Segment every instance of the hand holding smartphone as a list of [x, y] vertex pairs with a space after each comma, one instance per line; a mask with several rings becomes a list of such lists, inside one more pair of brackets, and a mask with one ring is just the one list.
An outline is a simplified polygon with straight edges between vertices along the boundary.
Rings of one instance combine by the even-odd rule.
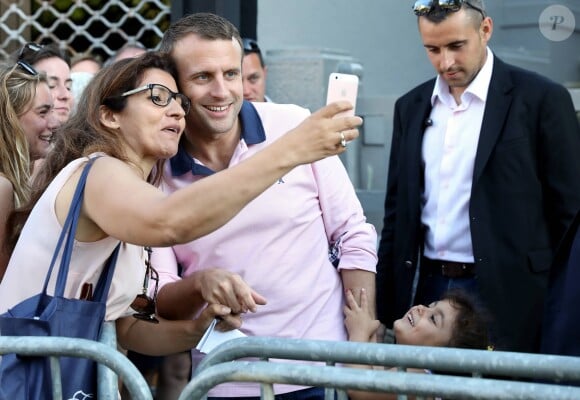
[[354, 106], [351, 110], [337, 114], [338, 117], [349, 116], [355, 116], [355, 111], [359, 80], [357, 75], [337, 73], [331, 73], [329, 77], [326, 105], [327, 104], [337, 101], [348, 101]]

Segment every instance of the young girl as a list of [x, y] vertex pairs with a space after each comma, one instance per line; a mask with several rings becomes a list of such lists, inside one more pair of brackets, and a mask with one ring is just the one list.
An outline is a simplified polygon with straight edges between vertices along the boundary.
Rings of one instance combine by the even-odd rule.
[[[433, 303], [428, 306], [419, 305], [411, 307], [404, 317], [395, 321], [393, 326], [396, 343], [410, 345], [435, 346], [480, 349], [486, 349], [489, 343], [486, 313], [477, 306], [472, 298], [462, 291], [455, 290], [446, 293], [441, 300]], [[345, 324], [350, 341], [365, 342], [373, 342], [375, 333], [381, 323], [371, 316], [367, 296], [363, 288], [358, 302], [350, 289], [346, 294], [346, 304], [344, 308], [345, 318]], [[396, 394], [353, 391], [349, 391], [350, 400], [388, 400], [397, 398]], [[407, 372], [429, 373], [431, 371], [407, 368]], [[376, 369], [384, 367], [356, 365], [357, 368]]]

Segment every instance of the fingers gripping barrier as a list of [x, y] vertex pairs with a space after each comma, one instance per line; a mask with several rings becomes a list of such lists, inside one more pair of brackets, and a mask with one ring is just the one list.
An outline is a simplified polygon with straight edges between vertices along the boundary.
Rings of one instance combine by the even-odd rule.
[[[580, 383], [580, 358], [533, 354], [415, 346], [248, 337], [226, 342], [207, 355], [195, 371], [194, 377], [182, 393], [181, 399], [200, 398], [213, 386], [228, 381], [262, 382], [266, 388], [273, 383], [284, 383], [330, 387], [340, 389], [356, 389], [411, 394], [423, 396], [440, 396], [448, 398], [483, 399], [580, 399], [580, 388], [556, 384], [561, 382]], [[472, 375], [472, 377], [462, 377], [436, 374], [430, 375], [399, 372], [362, 370], [333, 366], [337, 363], [362, 364], [425, 369]], [[329, 366], [321, 366], [242, 361], [230, 362], [244, 357], [256, 357], [266, 360], [271, 358], [325, 362]], [[514, 378], [556, 383], [539, 383], [514, 380]], [[480, 378], [485, 375], [502, 376], [508, 379]]]

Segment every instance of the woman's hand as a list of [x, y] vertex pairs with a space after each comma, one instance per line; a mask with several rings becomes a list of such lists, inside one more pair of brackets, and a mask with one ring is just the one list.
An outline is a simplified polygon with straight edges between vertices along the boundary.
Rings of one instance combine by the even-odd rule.
[[217, 318], [222, 320], [218, 325], [219, 330], [227, 330], [239, 328], [242, 322], [240, 317], [232, 314], [230, 308], [219, 304], [209, 304], [194, 320], [168, 320], [158, 317], [159, 323], [155, 324], [137, 319], [131, 316], [120, 318], [116, 321], [117, 333], [117, 339], [120, 346], [127, 350], [135, 351], [146, 355], [159, 356], [177, 353], [195, 348], [212, 321]]
[[198, 335], [202, 336], [214, 319], [217, 319], [216, 329], [223, 332], [235, 329], [239, 329], [242, 325], [243, 322], [240, 314], [233, 313], [229, 308], [219, 304], [208, 304], [208, 306], [202, 311], [198, 317], [193, 320], [195, 332], [194, 335]]
[[203, 300], [209, 303], [215, 303], [225, 305], [231, 309], [232, 314], [239, 314], [249, 312], [256, 312], [258, 305], [266, 305], [266, 299], [250, 287], [239, 275], [220, 268], [213, 268], [201, 271], [195, 276], [199, 281], [199, 286]]
[[345, 151], [347, 143], [357, 138], [359, 133], [356, 128], [362, 124], [362, 120], [359, 116], [343, 117], [334, 117], [340, 113], [352, 109], [352, 105], [346, 101], [339, 101], [323, 107], [305, 119], [302, 123], [282, 137], [277, 142], [283, 143], [287, 151], [293, 158], [295, 165], [310, 163], [326, 157], [339, 154]]

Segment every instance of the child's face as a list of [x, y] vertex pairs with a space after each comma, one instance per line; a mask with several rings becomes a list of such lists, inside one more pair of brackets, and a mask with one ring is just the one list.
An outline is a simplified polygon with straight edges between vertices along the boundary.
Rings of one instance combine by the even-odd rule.
[[412, 307], [403, 318], [395, 321], [394, 326], [394, 331], [397, 343], [401, 344], [433, 346], [447, 346], [451, 339], [453, 327], [457, 316], [457, 310], [452, 306], [448, 300], [435, 302], [426, 307], [422, 305]]

